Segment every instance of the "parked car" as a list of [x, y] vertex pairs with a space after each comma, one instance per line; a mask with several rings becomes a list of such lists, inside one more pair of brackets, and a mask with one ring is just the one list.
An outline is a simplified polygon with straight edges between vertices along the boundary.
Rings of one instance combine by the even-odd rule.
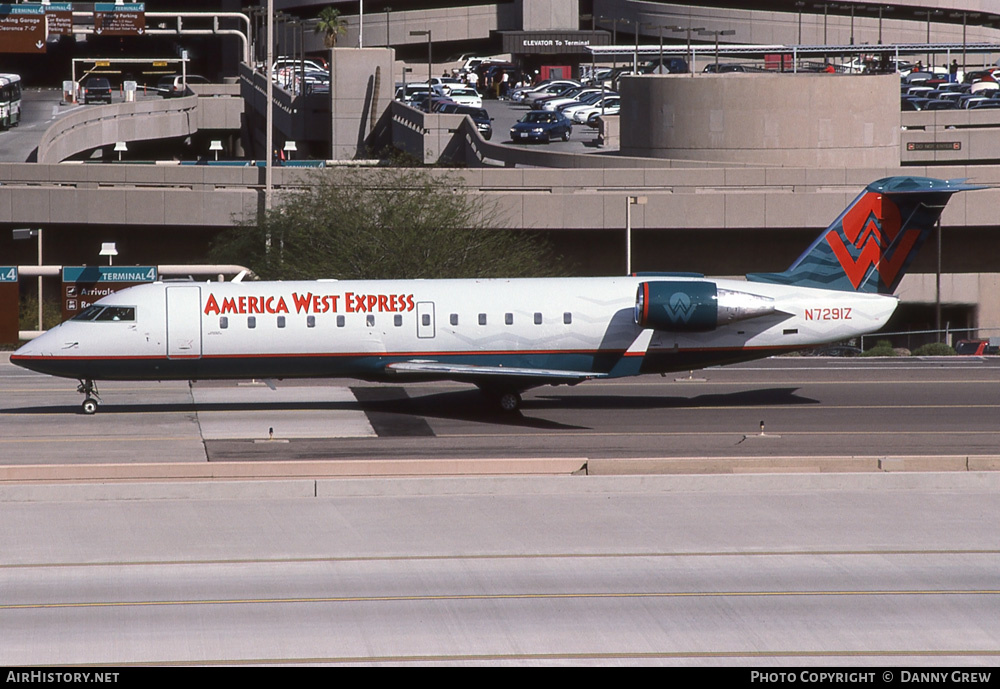
[[478, 108], [482, 108], [482, 97], [475, 89], [467, 87], [456, 87], [449, 90], [447, 98], [461, 105]]
[[554, 138], [560, 138], [565, 141], [569, 140], [572, 128], [572, 122], [562, 114], [543, 111], [529, 111], [510, 130], [511, 140], [515, 142], [522, 141], [538, 141], [547, 143]]
[[639, 72], [643, 74], [667, 74], [688, 73], [689, 69], [687, 61], [679, 57], [664, 57], [661, 64], [659, 59], [652, 60], [639, 68]]
[[616, 97], [604, 99], [603, 110], [600, 103], [580, 108], [575, 108], [572, 113], [572, 122], [581, 124], [585, 123], [593, 127], [597, 126], [598, 118], [603, 115], [617, 115], [620, 111], [620, 99]]
[[575, 122], [582, 123], [586, 122], [586, 119], [577, 119], [575, 115], [580, 111], [587, 111], [591, 113], [595, 111], [600, 115], [602, 102], [606, 111], [612, 106], [618, 106], [621, 97], [617, 95], [606, 95], [603, 99], [599, 98], [590, 103], [568, 106], [561, 111], [565, 116]]
[[89, 77], [84, 83], [82, 90], [85, 105], [97, 101], [102, 101], [110, 104], [112, 101], [112, 91], [110, 83], [107, 78], [101, 77]]
[[580, 98], [589, 93], [599, 93], [601, 90], [593, 87], [578, 87], [567, 92], [561, 95], [551, 96], [541, 99], [535, 100], [532, 104], [532, 109], [541, 109], [551, 111], [557, 110], [559, 105], [578, 103]]
[[580, 86], [578, 82], [566, 80], [554, 81], [535, 91], [525, 93], [520, 102], [530, 106], [537, 100], [554, 96], [563, 95]]
[[186, 89], [184, 84], [206, 84], [210, 83], [208, 79], [199, 75], [189, 74], [185, 76], [181, 75], [173, 75], [162, 77], [158, 83], [157, 88], [163, 98], [179, 97], [185, 95]]
[[963, 339], [958, 341], [955, 346], [956, 353], [960, 355], [987, 355], [1000, 353], [1000, 346], [991, 344], [988, 340], [967, 340]]
[[[529, 95], [538, 94], [544, 90], [546, 91], [544, 95], [539, 97], [546, 97], [571, 87], [578, 87], [581, 85], [575, 81], [561, 80], [555, 81], [547, 80], [534, 85], [513, 90], [510, 94], [510, 99], [514, 102], [525, 102]], [[564, 85], [563, 89], [556, 88], [550, 91], [546, 90], [551, 88], [556, 85]]]
[[457, 114], [469, 115], [476, 125], [480, 133], [484, 139], [490, 140], [492, 136], [492, 124], [493, 118], [491, 118], [486, 110], [480, 107], [473, 107], [460, 105], [451, 111]]

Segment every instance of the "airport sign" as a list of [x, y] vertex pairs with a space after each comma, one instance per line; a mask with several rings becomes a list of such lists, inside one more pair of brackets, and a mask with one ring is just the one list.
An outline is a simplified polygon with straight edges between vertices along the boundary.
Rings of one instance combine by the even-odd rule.
[[0, 53], [32, 53], [37, 54], [46, 52], [46, 32], [45, 11], [42, 5], [38, 4], [22, 5], [0, 4]]
[[62, 314], [64, 320], [71, 318], [101, 298], [136, 285], [155, 282], [158, 276], [156, 268], [151, 266], [65, 266], [62, 270]]
[[145, 33], [145, 3], [120, 4], [112, 3], [94, 3], [94, 32], [98, 35], [123, 36], [138, 36]]
[[0, 266], [0, 344], [17, 344], [19, 337], [19, 294], [18, 271], [16, 266]]

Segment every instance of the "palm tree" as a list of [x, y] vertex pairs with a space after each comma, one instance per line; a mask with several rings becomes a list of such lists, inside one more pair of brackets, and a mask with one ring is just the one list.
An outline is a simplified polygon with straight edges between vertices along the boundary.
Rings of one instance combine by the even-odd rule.
[[337, 41], [337, 37], [346, 33], [346, 22], [339, 10], [332, 7], [326, 7], [318, 14], [318, 21], [315, 27], [315, 32], [324, 34], [324, 43], [327, 48], [331, 48], [335, 47]]

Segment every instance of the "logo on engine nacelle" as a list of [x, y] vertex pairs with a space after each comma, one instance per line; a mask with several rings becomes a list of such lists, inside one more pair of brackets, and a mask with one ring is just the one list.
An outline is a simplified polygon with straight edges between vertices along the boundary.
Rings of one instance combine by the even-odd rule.
[[684, 292], [676, 292], [669, 297], [668, 305], [663, 308], [674, 323], [678, 322], [687, 323], [695, 312], [697, 306], [693, 304], [689, 295]]

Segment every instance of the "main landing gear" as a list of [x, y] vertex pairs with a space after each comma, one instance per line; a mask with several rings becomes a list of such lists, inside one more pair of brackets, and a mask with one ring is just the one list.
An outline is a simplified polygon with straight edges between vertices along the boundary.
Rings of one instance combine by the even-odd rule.
[[81, 380], [76, 391], [86, 396], [81, 406], [83, 413], [87, 415], [92, 415], [96, 413], [100, 401], [100, 397], [96, 383], [92, 380], [89, 379], [85, 380]]
[[486, 388], [480, 388], [481, 392], [485, 395], [489, 402], [500, 410], [505, 413], [514, 413], [519, 411], [522, 400], [520, 393], [514, 390], [501, 390]]

